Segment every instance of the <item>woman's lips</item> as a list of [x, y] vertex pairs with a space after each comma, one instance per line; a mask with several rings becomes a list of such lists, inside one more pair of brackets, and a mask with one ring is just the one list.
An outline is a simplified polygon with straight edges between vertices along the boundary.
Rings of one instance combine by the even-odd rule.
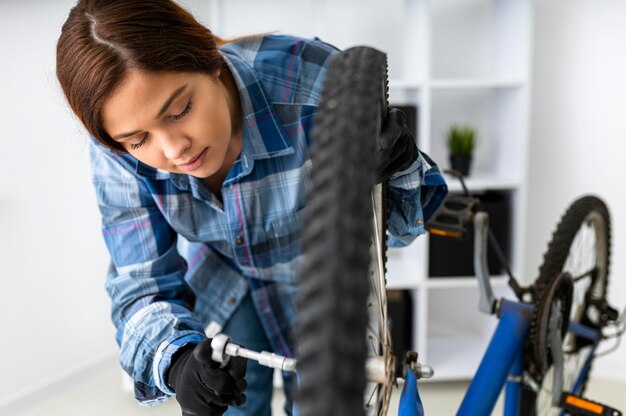
[[189, 162], [177, 165], [179, 168], [185, 171], [192, 171], [197, 169], [203, 165], [206, 158], [207, 150], [209, 148], [205, 148], [201, 153]]

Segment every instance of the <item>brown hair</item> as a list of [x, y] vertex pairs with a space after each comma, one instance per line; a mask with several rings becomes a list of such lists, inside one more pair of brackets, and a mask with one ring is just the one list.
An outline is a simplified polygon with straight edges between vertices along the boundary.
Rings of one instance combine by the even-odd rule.
[[104, 101], [122, 80], [129, 69], [136, 69], [149, 72], [169, 71], [214, 73], [226, 65], [216, 46], [226, 43], [201, 24], [186, 10], [171, 0], [79, 0], [64, 24], [57, 44], [56, 73], [64, 93], [72, 109], [91, 135], [102, 144], [114, 150], [124, 151], [121, 145], [113, 140], [104, 130], [101, 119], [101, 111]]

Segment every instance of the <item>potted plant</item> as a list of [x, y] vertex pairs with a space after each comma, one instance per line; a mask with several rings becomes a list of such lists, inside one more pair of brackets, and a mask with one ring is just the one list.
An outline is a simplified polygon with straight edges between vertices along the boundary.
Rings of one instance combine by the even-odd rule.
[[470, 168], [473, 152], [476, 145], [476, 131], [471, 125], [463, 125], [455, 124], [450, 127], [447, 136], [447, 142], [450, 158], [451, 168], [459, 172], [464, 176], [469, 176]]

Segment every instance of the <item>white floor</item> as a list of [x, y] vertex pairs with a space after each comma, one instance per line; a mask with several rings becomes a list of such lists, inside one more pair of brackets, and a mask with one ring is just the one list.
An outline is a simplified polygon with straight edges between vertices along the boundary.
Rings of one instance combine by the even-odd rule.
[[[19, 412], [14, 416], [83, 416], [87, 414], [91, 416], [133, 416], [137, 415], [154, 416], [180, 416], [180, 409], [175, 400], [171, 400], [163, 405], [151, 408], [142, 408], [137, 406], [132, 398], [121, 387], [121, 376], [118, 368], [110, 368], [75, 387], [55, 396], [34, 404], [30, 407]], [[467, 383], [463, 382], [449, 383], [421, 383], [420, 392], [427, 415], [431, 416], [454, 415], [462, 399]], [[605, 402], [621, 410], [626, 410], [626, 383], [603, 380], [591, 380], [588, 390], [588, 396], [596, 400]], [[283, 415], [281, 402], [285, 399], [278, 393], [273, 403], [273, 415]], [[498, 403], [495, 414], [502, 414], [501, 403]], [[397, 414], [397, 407], [392, 406], [389, 415]], [[394, 395], [396, 403], [398, 393]]]

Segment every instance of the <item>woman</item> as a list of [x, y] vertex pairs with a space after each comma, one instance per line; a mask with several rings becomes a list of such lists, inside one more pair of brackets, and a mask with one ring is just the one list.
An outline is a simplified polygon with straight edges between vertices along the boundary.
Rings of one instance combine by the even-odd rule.
[[[57, 44], [57, 75], [68, 102], [91, 136], [92, 174], [103, 222], [103, 233], [112, 261], [105, 286], [112, 300], [112, 318], [117, 330], [121, 366], [134, 379], [136, 400], [145, 405], [157, 404], [175, 394], [184, 414], [223, 414], [231, 404], [228, 414], [269, 415], [272, 386], [272, 370], [240, 360], [232, 360], [225, 369], [205, 358], [210, 354], [210, 337], [221, 330], [247, 349], [272, 351], [294, 357], [296, 273], [302, 257], [298, 250], [299, 228], [311, 167], [309, 154], [310, 136], [326, 66], [337, 50], [320, 40], [274, 35], [251, 36], [227, 42], [217, 37], [173, 1], [81, 0], [71, 11]], [[447, 192], [436, 165], [419, 152], [400, 112], [393, 108], [382, 132], [378, 180], [390, 179], [391, 231], [397, 244], [407, 244], [423, 231], [423, 224]], [[291, 413], [291, 379], [285, 374], [287, 413]]]

